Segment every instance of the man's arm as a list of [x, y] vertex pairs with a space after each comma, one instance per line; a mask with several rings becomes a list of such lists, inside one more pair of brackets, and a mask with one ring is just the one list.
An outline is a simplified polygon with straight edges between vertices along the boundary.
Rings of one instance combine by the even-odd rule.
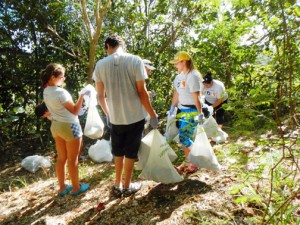
[[109, 116], [109, 112], [106, 99], [105, 96], [105, 88], [103, 82], [97, 82], [96, 84], [96, 88], [98, 96], [98, 100], [101, 107], [106, 116]]
[[137, 91], [141, 102], [145, 109], [149, 114], [151, 118], [156, 118], [157, 116], [157, 115], [152, 106], [150, 100], [147, 89], [146, 88], [145, 81], [143, 80], [141, 80], [136, 82]]

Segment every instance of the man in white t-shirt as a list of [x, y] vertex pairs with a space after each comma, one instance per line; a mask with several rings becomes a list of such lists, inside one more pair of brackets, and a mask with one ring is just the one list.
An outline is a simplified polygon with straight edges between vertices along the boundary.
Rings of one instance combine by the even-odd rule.
[[202, 82], [204, 87], [201, 91], [202, 95], [205, 96], [205, 103], [208, 105], [212, 106], [214, 109], [214, 113], [217, 123], [221, 129], [224, 121], [224, 114], [225, 110], [222, 108], [222, 104], [227, 103], [228, 94], [226, 93], [224, 84], [221, 81], [213, 79], [210, 71], [208, 71], [206, 75], [204, 77]]
[[117, 35], [111, 35], [105, 39], [105, 47], [108, 56], [97, 62], [94, 72], [93, 77], [95, 81], [100, 105], [106, 116], [108, 126], [111, 127], [111, 134], [112, 152], [114, 156], [115, 170], [116, 170], [115, 183], [113, 187], [113, 193], [119, 196], [123, 195], [127, 196], [135, 193], [141, 188], [141, 184], [131, 182], [135, 162], [141, 142], [145, 121], [145, 110], [150, 114], [150, 124], [153, 129], [156, 129], [158, 125], [157, 115], [152, 107], [147, 89], [146, 88], [145, 81], [148, 77], [141, 58], [137, 56], [125, 52], [125, 43], [121, 37]]

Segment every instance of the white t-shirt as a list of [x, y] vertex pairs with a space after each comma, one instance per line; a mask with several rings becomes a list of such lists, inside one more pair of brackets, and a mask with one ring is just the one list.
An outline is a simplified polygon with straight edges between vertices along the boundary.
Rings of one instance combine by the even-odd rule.
[[117, 125], [128, 125], [140, 121], [145, 118], [145, 110], [141, 102], [137, 92], [136, 85], [136, 81], [144, 80], [148, 78], [144, 65], [140, 57], [132, 54], [117, 51], [114, 53], [97, 62], [93, 75], [94, 82], [103, 82], [106, 94], [111, 123]]
[[176, 76], [173, 83], [174, 87], [178, 93], [179, 102], [178, 105], [179, 108], [182, 108], [182, 105], [195, 105], [193, 94], [195, 92], [200, 92], [201, 88], [203, 84], [201, 82], [202, 78], [200, 73], [196, 70], [192, 70], [187, 74], [180, 73], [180, 74]]
[[60, 122], [75, 123], [79, 123], [79, 121], [78, 116], [75, 115], [70, 112], [65, 108], [63, 104], [68, 101], [72, 100], [72, 98], [68, 91], [60, 87], [54, 86], [49, 86], [44, 89], [43, 95], [44, 101], [48, 109], [51, 114], [52, 119]]
[[226, 93], [224, 84], [221, 81], [213, 79], [213, 85], [209, 88], [207, 88], [203, 86], [203, 90], [202, 88], [201, 93], [204, 97], [205, 95], [205, 100], [210, 103], [213, 104], [219, 99], [223, 98], [223, 102], [224, 101], [228, 98], [228, 94]]

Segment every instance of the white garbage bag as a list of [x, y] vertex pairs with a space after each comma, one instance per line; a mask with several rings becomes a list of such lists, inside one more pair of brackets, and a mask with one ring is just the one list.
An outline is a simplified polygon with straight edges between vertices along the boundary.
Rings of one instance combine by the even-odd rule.
[[37, 155], [32, 155], [34, 156], [29, 156], [23, 159], [21, 163], [21, 166], [30, 172], [34, 173], [40, 168], [47, 168], [51, 166], [50, 157], [45, 157]]
[[92, 139], [96, 139], [101, 138], [104, 132], [104, 124], [99, 114], [98, 110], [96, 106], [91, 106], [93, 107], [89, 107], [88, 110], [85, 127], [84, 130], [84, 135]]
[[218, 135], [218, 131], [219, 127], [216, 121], [213, 117], [211, 113], [211, 116], [205, 120], [204, 124], [203, 122], [203, 127], [208, 138], [213, 137]]
[[92, 92], [91, 93], [90, 97], [86, 96], [84, 96], [86, 103], [87, 101], [88, 109], [87, 116], [84, 131], [84, 135], [92, 139], [96, 139], [101, 138], [104, 132], [104, 124], [99, 114], [97, 107], [97, 100], [96, 96], [97, 92], [96, 91], [92, 85], [88, 85], [83, 89], [82, 89], [80, 93], [84, 91], [84, 90], [88, 90]]
[[94, 106], [98, 105], [97, 96], [97, 92], [94, 87], [93, 85], [89, 84], [87, 85], [82, 89], [81, 90], [79, 93], [80, 94], [87, 92], [85, 91], [90, 91], [90, 96], [88, 96], [84, 95], [84, 100], [87, 106]]
[[218, 131], [217, 135], [213, 137], [212, 138], [213, 141], [217, 143], [215, 144], [220, 144], [226, 142], [227, 138], [228, 138], [228, 134], [221, 129], [220, 127], [218, 130]]
[[179, 130], [176, 125], [176, 120], [177, 108], [176, 106], [172, 115], [170, 115], [168, 111], [167, 116], [166, 131], [164, 135], [166, 138], [166, 140], [170, 141], [172, 140], [178, 135], [179, 131]]
[[202, 126], [197, 126], [197, 131], [195, 140], [190, 153], [188, 157], [191, 163], [196, 166], [200, 168], [204, 168], [217, 171], [220, 170], [220, 165], [215, 155], [212, 147]]
[[110, 141], [103, 139], [102, 140], [98, 140], [94, 145], [90, 146], [89, 151], [88, 149], [88, 154], [92, 161], [100, 163], [103, 162], [111, 162], [113, 158], [112, 152], [111, 151], [112, 149]]
[[157, 129], [151, 131], [142, 139], [142, 143], [138, 154], [139, 158], [138, 164], [136, 168], [143, 169], [139, 177], [150, 180], [167, 184], [170, 183], [174, 183], [182, 181], [183, 177], [180, 176], [177, 171], [174, 167], [172, 163], [177, 157], [176, 153], [173, 150], [169, 145], [164, 137], [160, 133]]
[[151, 131], [142, 139], [141, 144], [139, 149], [138, 154], [139, 161], [137, 162], [136, 169], [139, 170], [143, 170], [146, 164], [151, 151], [152, 143], [156, 140], [162, 141], [161, 147], [162, 153], [168, 152], [167, 153], [172, 163], [177, 157], [177, 156], [173, 149], [168, 144], [163, 136], [162, 137], [163, 140], [160, 140], [160, 137], [161, 135], [158, 130], [156, 131], [155, 132], [156, 129]]
[[213, 107], [208, 105], [204, 104], [208, 109], [208, 110], [210, 113], [210, 117], [204, 121], [203, 127], [206, 133], [207, 137], [212, 139], [212, 140], [218, 144], [223, 143], [227, 140], [228, 136], [229, 135], [220, 128], [219, 127], [216, 121], [212, 115], [213, 115]]

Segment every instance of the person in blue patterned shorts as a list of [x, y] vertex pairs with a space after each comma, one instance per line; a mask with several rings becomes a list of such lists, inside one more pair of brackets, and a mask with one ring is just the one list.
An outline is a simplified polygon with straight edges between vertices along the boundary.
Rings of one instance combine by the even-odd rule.
[[[176, 105], [178, 107], [177, 114], [179, 133], [179, 138], [182, 145], [184, 151], [185, 161], [181, 165], [175, 168], [180, 172], [191, 173], [195, 172], [199, 169], [188, 161], [188, 157], [192, 147], [194, 139], [194, 132], [196, 128], [198, 123], [202, 124], [204, 120], [204, 116], [202, 111], [202, 107], [200, 102], [199, 95], [201, 88], [201, 82], [202, 78], [200, 72], [195, 69], [192, 58], [189, 53], [184, 51], [181, 51], [176, 54], [174, 59], [171, 62], [179, 73], [175, 78], [173, 82], [173, 94], [172, 103], [169, 111], [169, 115], [172, 115]], [[197, 117], [197, 120], [194, 118]]]
[[[90, 184], [79, 184], [78, 163], [78, 157], [81, 149], [82, 141], [82, 132], [78, 117], [80, 111], [83, 103], [83, 95], [90, 95], [89, 91], [80, 95], [76, 103], [74, 103], [69, 92], [60, 87], [65, 81], [65, 68], [59, 64], [51, 63], [47, 67], [41, 71], [41, 78], [44, 89], [43, 98], [47, 108], [51, 115], [51, 132], [55, 142], [57, 153], [56, 170], [59, 186], [59, 196], [63, 196], [69, 194], [73, 196], [76, 196], [88, 190]], [[68, 163], [68, 170], [72, 185], [66, 184], [66, 166]]]

